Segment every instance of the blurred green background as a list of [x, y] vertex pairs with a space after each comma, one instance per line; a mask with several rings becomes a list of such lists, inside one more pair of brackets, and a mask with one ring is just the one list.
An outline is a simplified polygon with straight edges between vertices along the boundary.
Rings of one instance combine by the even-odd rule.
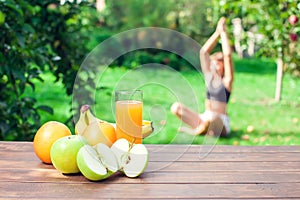
[[[40, 126], [47, 121], [54, 120], [66, 123], [74, 133], [74, 124], [78, 118], [79, 108], [82, 103], [91, 104], [97, 117], [114, 122], [114, 117], [111, 108], [111, 100], [115, 83], [129, 71], [148, 63], [156, 63], [170, 66], [184, 77], [191, 85], [199, 103], [193, 107], [203, 112], [205, 95], [203, 77], [191, 64], [176, 54], [155, 49], [146, 49], [127, 53], [116, 59], [103, 74], [101, 84], [95, 84], [94, 78], [97, 71], [88, 72], [84, 76], [76, 76], [81, 81], [78, 85], [74, 85], [75, 78], [83, 60], [98, 44], [115, 35], [127, 30], [143, 27], [161, 27], [177, 31], [186, 35], [202, 45], [213, 32], [220, 17], [225, 16], [232, 46], [235, 51], [234, 56], [235, 76], [234, 89], [229, 105], [232, 133], [230, 137], [217, 140], [217, 144], [243, 145], [299, 145], [300, 124], [299, 120], [300, 96], [299, 86], [300, 50], [298, 38], [300, 33], [300, 23], [292, 20], [291, 16], [299, 17], [300, 2], [278, 0], [270, 2], [261, 0], [226, 1], [182, 0], [126, 0], [122, 1], [110, 0], [62, 2], [58, 1], [48, 1], [6, 0], [0, 2], [0, 132], [0, 140], [32, 140], [35, 133]], [[193, 137], [176, 131], [182, 122], [170, 114], [169, 108], [176, 99], [166, 88], [151, 84], [143, 87], [145, 100], [144, 107], [144, 119], [151, 119], [150, 115], [154, 107], [163, 111], [164, 118], [154, 121], [155, 131], [152, 136], [144, 140], [145, 143], [188, 143], [203, 144], [205, 137], [201, 136]], [[170, 72], [154, 68], [147, 71], [149, 76], [155, 76], [159, 79], [165, 79], [171, 76]], [[86, 97], [84, 102], [72, 102], [73, 87], [81, 89], [79, 95]], [[276, 87], [278, 71], [283, 73], [280, 96], [275, 98]], [[237, 32], [234, 25], [239, 20], [243, 31]], [[170, 84], [177, 84], [176, 80], [170, 80]], [[219, 43], [214, 51], [221, 49]], [[284, 64], [278, 67], [278, 60]], [[249, 48], [253, 43], [255, 48]]]

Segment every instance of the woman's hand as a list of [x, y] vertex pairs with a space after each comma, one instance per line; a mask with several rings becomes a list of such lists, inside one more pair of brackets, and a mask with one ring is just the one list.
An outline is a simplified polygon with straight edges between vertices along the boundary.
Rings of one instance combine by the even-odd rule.
[[225, 17], [221, 17], [218, 22], [216, 30], [217, 32], [221, 33], [226, 31], [226, 18]]

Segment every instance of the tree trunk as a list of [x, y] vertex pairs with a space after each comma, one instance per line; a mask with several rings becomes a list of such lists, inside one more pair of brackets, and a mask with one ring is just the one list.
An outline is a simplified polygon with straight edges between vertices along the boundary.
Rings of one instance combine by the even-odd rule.
[[279, 102], [281, 98], [282, 81], [283, 73], [283, 61], [282, 57], [277, 59], [277, 71], [276, 86], [275, 97], [275, 101]]

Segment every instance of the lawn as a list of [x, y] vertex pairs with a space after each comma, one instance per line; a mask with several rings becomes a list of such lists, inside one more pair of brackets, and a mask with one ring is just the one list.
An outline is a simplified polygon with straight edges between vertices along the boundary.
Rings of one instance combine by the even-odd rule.
[[[215, 143], [219, 144], [240, 145], [300, 145], [300, 117], [299, 113], [300, 103], [300, 90], [296, 88], [300, 86], [300, 78], [297, 79], [288, 74], [284, 76], [282, 92], [282, 100], [278, 103], [274, 101], [275, 86], [276, 80], [276, 67], [275, 63], [268, 60], [260, 59], [242, 59], [234, 58], [235, 72], [235, 79], [233, 92], [229, 104], [229, 114], [231, 118], [231, 124], [232, 132], [230, 138], [207, 138], [203, 136], [191, 136], [183, 133], [177, 132], [178, 127], [182, 125], [180, 121], [168, 111], [173, 102], [180, 101], [200, 112], [204, 110], [205, 88], [202, 74], [194, 70], [190, 70], [179, 72], [166, 68], [162, 69], [158, 67], [143, 67], [138, 70], [127, 70], [121, 67], [108, 68], [102, 75], [98, 82], [99, 88], [109, 88], [107, 89], [98, 89], [95, 93], [96, 104], [94, 108], [95, 114], [100, 118], [109, 121], [114, 121], [112, 92], [116, 88], [121, 89], [138, 87], [144, 91], [144, 106], [143, 119], [151, 119], [154, 123], [155, 131], [150, 137], [145, 139], [143, 143], [161, 143], [210, 144]], [[54, 83], [54, 79], [50, 73], [43, 76], [46, 81], [42, 83], [38, 81], [35, 93], [28, 87], [25, 95], [34, 96], [40, 104], [45, 104], [54, 108], [54, 115], [50, 115], [46, 113], [42, 113], [42, 122], [53, 120], [64, 122], [70, 117], [70, 107], [73, 98], [66, 96], [62, 83], [58, 82]]]

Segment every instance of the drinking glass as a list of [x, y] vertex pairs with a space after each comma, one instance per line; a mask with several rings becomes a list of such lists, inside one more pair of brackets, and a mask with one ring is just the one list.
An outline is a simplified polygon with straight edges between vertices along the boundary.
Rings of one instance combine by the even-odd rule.
[[143, 97], [143, 92], [140, 90], [117, 90], [115, 92], [116, 114], [116, 131], [117, 139], [124, 138], [133, 143], [142, 143], [142, 119]]

